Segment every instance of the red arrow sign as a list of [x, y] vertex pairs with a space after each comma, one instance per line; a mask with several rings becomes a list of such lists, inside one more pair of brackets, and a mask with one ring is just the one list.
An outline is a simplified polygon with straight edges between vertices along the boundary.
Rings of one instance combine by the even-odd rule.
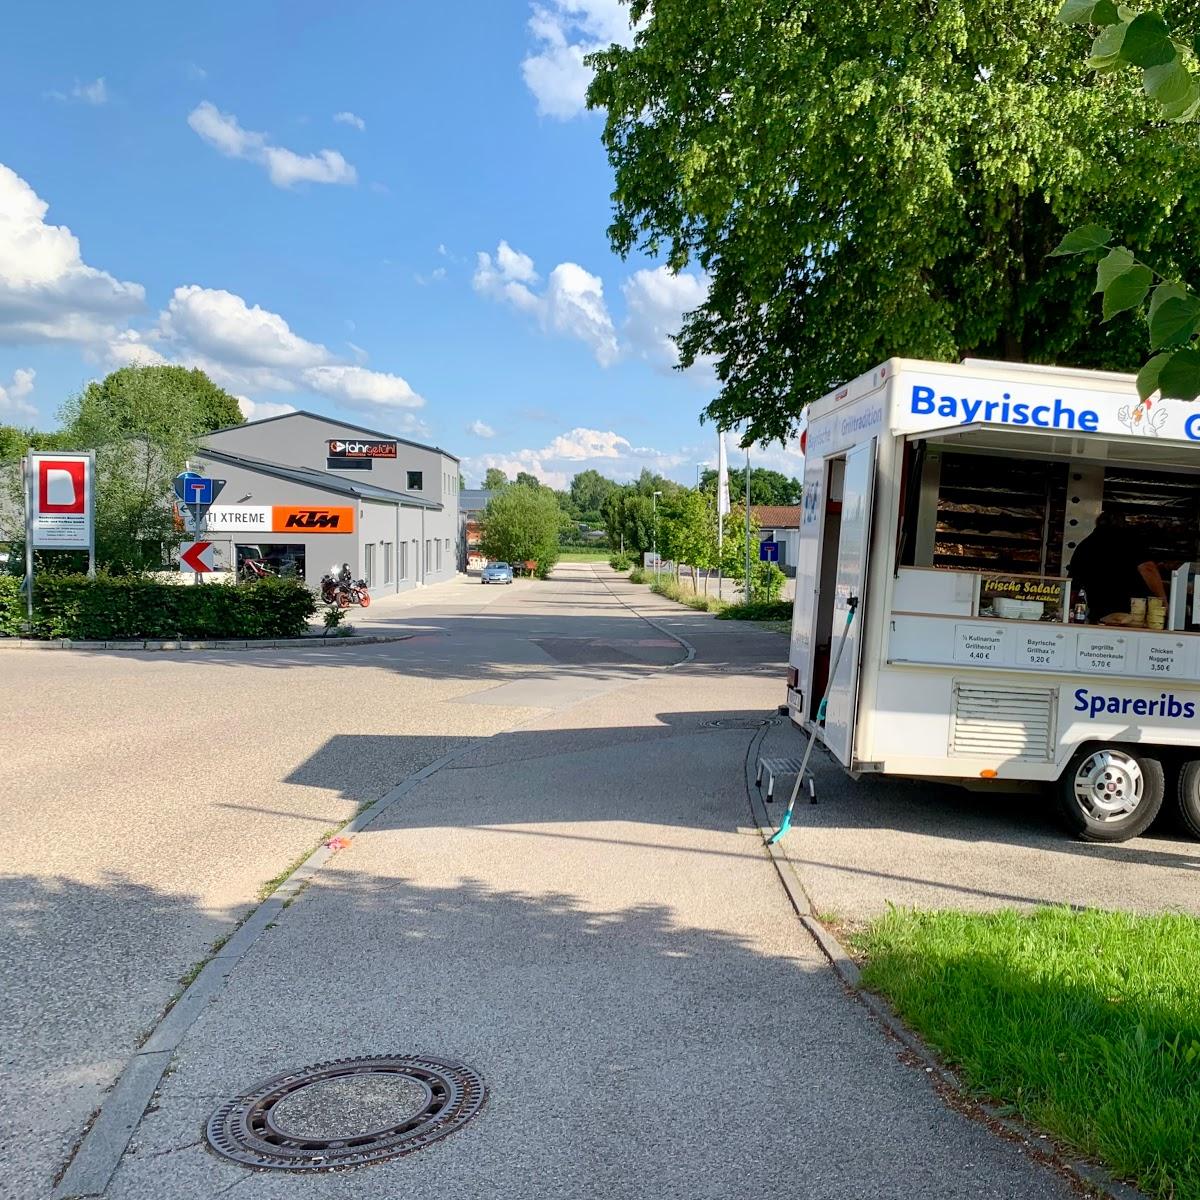
[[212, 543], [205, 541], [197, 541], [180, 547], [180, 569], [192, 571], [198, 573], [208, 573], [214, 570]]

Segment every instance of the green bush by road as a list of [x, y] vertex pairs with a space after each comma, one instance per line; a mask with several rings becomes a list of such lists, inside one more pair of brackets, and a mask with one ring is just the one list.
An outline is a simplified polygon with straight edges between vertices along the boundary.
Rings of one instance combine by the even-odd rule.
[[[297, 637], [303, 634], [316, 607], [315, 597], [302, 583], [292, 580], [269, 579], [238, 587], [222, 584], [186, 586], [134, 576], [113, 577], [100, 574], [93, 580], [81, 575], [44, 575], [36, 580], [33, 636], [40, 638], [68, 638], [74, 640], [165, 639], [240, 639]], [[25, 601], [15, 577], [0, 577], [0, 635], [20, 636], [26, 619]]]
[[1086, 1155], [1100, 1158], [1116, 1173], [1157, 1198], [1200, 1199], [1200, 919], [1176, 913], [1145, 917], [1124, 913], [1043, 909], [1026, 916], [1010, 910], [988, 914], [892, 910], [854, 939], [867, 958], [863, 983], [888, 997], [905, 1020], [954, 1065], [969, 1086], [980, 1089]]
[[718, 618], [724, 620], [777, 621], [790, 622], [793, 608], [791, 601], [757, 601], [748, 604], [744, 603], [730, 604], [718, 613]]

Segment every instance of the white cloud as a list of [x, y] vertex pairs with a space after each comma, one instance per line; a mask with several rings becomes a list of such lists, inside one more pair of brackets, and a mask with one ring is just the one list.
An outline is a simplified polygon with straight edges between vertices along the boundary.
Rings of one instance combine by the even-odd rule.
[[468, 426], [468, 432], [480, 438], [489, 439], [495, 436], [495, 429], [483, 421], [477, 419]]
[[577, 116], [586, 110], [586, 92], [593, 74], [584, 62], [585, 56], [616, 42], [629, 46], [632, 38], [627, 9], [621, 0], [549, 0], [532, 5], [533, 13], [528, 25], [535, 47], [522, 63], [522, 73], [527, 86], [534, 96], [539, 114], [565, 120]]
[[489, 467], [498, 467], [512, 479], [521, 471], [527, 471], [552, 488], [565, 488], [576, 473], [593, 467], [610, 477], [620, 480], [635, 479], [644, 467], [663, 475], [688, 460], [686, 455], [665, 453], [652, 448], [634, 446], [630, 440], [612, 431], [576, 428], [559, 435], [543, 448], [484, 455], [464, 460], [464, 468], [472, 478], [482, 478]]
[[38, 415], [37, 409], [26, 401], [33, 390], [36, 373], [33, 369], [22, 368], [15, 370], [12, 380], [8, 386], [0, 386], [0, 419], [9, 422], [24, 422], [37, 420]]
[[118, 323], [144, 306], [144, 289], [138, 284], [118, 281], [112, 275], [83, 263], [78, 241], [68, 228], [45, 223], [48, 206], [25, 180], [0, 163], [0, 342], [72, 341], [82, 343], [102, 342], [117, 331]]
[[256, 402], [244, 396], [236, 396], [239, 409], [247, 421], [254, 421], [287, 414], [296, 411], [295, 407], [287, 403], [271, 402]]
[[170, 361], [149, 343], [157, 337], [156, 330], [147, 334], [131, 329], [125, 329], [109, 340], [105, 352], [105, 358], [110, 365], [117, 367], [136, 365], [160, 365]]
[[310, 342], [295, 334], [282, 316], [256, 305], [248, 306], [243, 298], [227, 291], [190, 285], [177, 288], [159, 322], [163, 335], [205, 357], [236, 366], [301, 369], [330, 361], [332, 356], [324, 346]]
[[342, 111], [334, 114], [333, 121], [351, 126], [361, 131], [365, 131], [366, 123], [364, 119], [349, 111]]
[[105, 79], [101, 77], [91, 82], [84, 83], [77, 80], [69, 93], [58, 90], [51, 90], [44, 94], [50, 98], [63, 102], [74, 100], [94, 106], [104, 105], [110, 98]]
[[501, 241], [494, 257], [486, 252], [479, 252], [473, 285], [477, 293], [509, 304], [519, 311], [536, 316], [545, 331], [582, 341], [589, 346], [600, 366], [611, 366], [619, 356], [619, 345], [615, 329], [604, 299], [602, 280], [575, 263], [561, 263], [553, 269], [543, 291], [532, 290], [540, 279], [532, 259]]
[[329, 365], [309, 368], [303, 372], [303, 382], [312, 390], [337, 400], [347, 407], [380, 410], [399, 408], [418, 408], [424, 406], [425, 400], [413, 390], [406, 380], [394, 374], [369, 370], [360, 366], [344, 365]]
[[71, 92], [73, 97], [93, 106], [99, 106], [105, 104], [109, 98], [106, 83], [102, 76], [89, 83], [76, 83]]
[[272, 183], [281, 188], [288, 188], [299, 182], [338, 184], [354, 184], [357, 180], [356, 170], [338, 151], [323, 149], [314, 154], [302, 155], [283, 147], [272, 145], [265, 134], [244, 129], [234, 115], [222, 113], [208, 101], [203, 101], [188, 115], [188, 124], [202, 139], [226, 156], [248, 160], [264, 166]]
[[208, 73], [206, 69], [194, 62], [185, 63], [185, 75], [191, 80], [196, 81], [202, 81], [208, 78]]
[[673, 337], [681, 329], [683, 314], [704, 304], [709, 288], [709, 281], [706, 277], [685, 273], [675, 274], [665, 267], [637, 270], [622, 286], [626, 307], [626, 318], [622, 329], [634, 353], [655, 365], [671, 368], [679, 363], [679, 355]]

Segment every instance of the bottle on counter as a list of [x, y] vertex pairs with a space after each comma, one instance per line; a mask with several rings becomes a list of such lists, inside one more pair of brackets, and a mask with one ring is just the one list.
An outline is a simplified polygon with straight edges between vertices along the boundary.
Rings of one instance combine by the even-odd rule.
[[1073, 623], [1086, 624], [1088, 619], [1087, 598], [1085, 589], [1080, 588], [1076, 594], [1074, 605], [1072, 610], [1071, 619]]

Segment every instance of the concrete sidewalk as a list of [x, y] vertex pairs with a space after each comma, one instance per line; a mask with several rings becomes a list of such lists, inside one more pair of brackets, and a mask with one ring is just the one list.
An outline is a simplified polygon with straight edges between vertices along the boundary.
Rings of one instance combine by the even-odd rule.
[[[232, 1191], [245, 1198], [421, 1196], [434, 1200], [562, 1198], [923, 1197], [1068, 1197], [1069, 1187], [983, 1127], [948, 1109], [838, 983], [794, 916], [749, 816], [744, 767], [754, 727], [777, 703], [786, 639], [713, 622], [610, 579], [614, 598], [652, 613], [698, 647], [697, 660], [562, 708], [520, 732], [489, 736], [412, 792], [343, 850], [260, 941], [185, 1040], [107, 1194], [116, 1198], [206, 1197]], [[455, 1135], [412, 1156], [358, 1171], [305, 1177], [252, 1172], [215, 1157], [199, 1139], [204, 1120], [222, 1100], [283, 1069], [345, 1056], [410, 1052], [460, 1059], [482, 1072], [491, 1094], [482, 1114]]]

